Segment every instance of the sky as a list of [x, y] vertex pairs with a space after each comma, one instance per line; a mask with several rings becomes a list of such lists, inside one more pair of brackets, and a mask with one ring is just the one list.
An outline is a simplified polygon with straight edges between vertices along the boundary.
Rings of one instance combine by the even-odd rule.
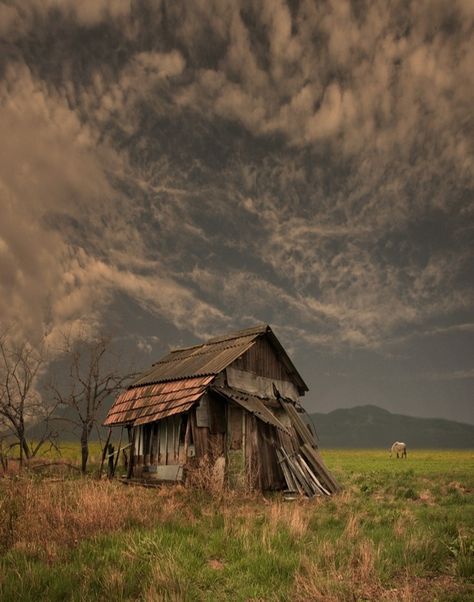
[[304, 401], [310, 412], [374, 403], [393, 412], [474, 422], [474, 2], [468, 1], [260, 0], [127, 1], [123, 0], [9, 0], [0, 2], [0, 324], [35, 343], [44, 337], [52, 349], [62, 334], [110, 332], [129, 358], [145, 368], [171, 348], [198, 343], [211, 336], [264, 322], [271, 325], [310, 388]]

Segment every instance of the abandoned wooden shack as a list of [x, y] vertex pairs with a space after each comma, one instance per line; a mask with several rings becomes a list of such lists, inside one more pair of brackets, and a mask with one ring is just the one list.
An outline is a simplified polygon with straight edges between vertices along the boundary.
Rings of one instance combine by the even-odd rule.
[[119, 395], [108, 412], [104, 425], [126, 427], [129, 438], [128, 478], [164, 481], [182, 481], [190, 471], [204, 461], [215, 467], [215, 479], [225, 482], [231, 487], [248, 487], [266, 490], [284, 490], [309, 496], [335, 493], [338, 485], [322, 461], [314, 434], [299, 399], [309, 389], [270, 327], [266, 324], [255, 327], [213, 338], [200, 345], [172, 351], [141, 375], [126, 391]]

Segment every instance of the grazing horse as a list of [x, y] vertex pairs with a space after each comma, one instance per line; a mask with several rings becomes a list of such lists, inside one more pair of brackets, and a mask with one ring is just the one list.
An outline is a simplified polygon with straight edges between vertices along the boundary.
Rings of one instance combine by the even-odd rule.
[[391, 458], [393, 453], [396, 453], [396, 457], [399, 458], [407, 457], [407, 447], [405, 443], [396, 441], [391, 447], [390, 456]]

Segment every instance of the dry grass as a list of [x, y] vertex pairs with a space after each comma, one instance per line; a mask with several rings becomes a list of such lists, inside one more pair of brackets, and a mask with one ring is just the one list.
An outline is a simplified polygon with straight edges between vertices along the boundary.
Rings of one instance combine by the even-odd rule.
[[361, 515], [357, 513], [349, 514], [344, 531], [344, 536], [351, 540], [355, 539], [359, 535], [360, 529], [359, 527], [360, 523]]
[[206, 455], [195, 462], [194, 466], [188, 468], [186, 479], [188, 485], [193, 488], [210, 492], [213, 496], [220, 496], [224, 489], [223, 481], [219, 477], [219, 471], [213, 458], [213, 454], [209, 455]]
[[405, 516], [401, 516], [396, 519], [396, 520], [393, 527], [393, 532], [396, 538], [397, 537], [402, 537], [405, 535], [407, 528], [407, 519]]
[[[281, 496], [208, 488], [213, 469], [211, 463], [197, 466], [193, 487], [173, 486], [150, 489], [85, 478], [44, 480], [28, 476], [0, 479], [0, 598], [7, 600], [68, 599], [63, 592], [75, 591], [79, 599], [156, 600], [217, 600], [221, 599], [318, 601], [427, 602], [433, 600], [468, 600], [471, 592], [474, 545], [471, 471], [454, 479], [447, 471], [431, 479], [406, 472], [399, 477], [390, 472], [369, 474], [362, 479], [357, 473], [340, 495], [330, 498], [284, 502]], [[63, 589], [55, 589], [60, 581]]]
[[63, 547], [70, 547], [87, 538], [137, 525], [152, 525], [158, 520], [165, 520], [184, 510], [183, 501], [179, 499], [179, 488], [172, 491], [165, 489], [154, 491], [140, 489], [140, 495], [131, 487], [126, 487], [118, 482], [98, 481], [90, 479], [66, 480], [58, 482], [38, 481], [26, 478], [0, 482], [0, 548], [4, 550], [12, 548], [36, 555], [54, 559]]
[[[189, 525], [196, 524], [195, 505], [199, 505], [199, 515], [212, 517], [217, 510], [222, 513], [229, 534], [238, 534], [243, 538], [251, 530], [255, 515], [262, 503], [263, 497], [254, 493], [243, 494], [218, 488], [209, 490], [205, 494], [208, 504], [196, 497], [195, 486], [187, 488], [181, 485], [165, 486], [155, 489], [123, 485], [119, 482], [104, 479], [100, 481], [90, 478], [66, 479], [35, 479], [26, 476], [0, 480], [0, 553], [13, 549], [52, 561], [56, 558], [62, 549], [73, 547], [84, 540], [138, 526], [149, 527], [178, 519]], [[287, 507], [279, 503], [273, 503], [269, 512], [272, 534], [276, 531], [279, 525], [285, 525], [296, 535], [301, 534], [306, 530], [309, 519], [298, 505]], [[197, 478], [202, 487], [211, 479], [208, 467], [200, 465], [196, 471]], [[237, 517], [242, 518], [241, 522], [236, 522]]]
[[270, 504], [267, 513], [269, 530], [272, 535], [285, 526], [294, 537], [301, 537], [307, 532], [311, 515], [309, 508], [310, 504], [306, 501], [301, 500], [297, 503], [276, 501]]
[[321, 552], [317, 559], [303, 558], [298, 572], [295, 577], [295, 600], [307, 601], [307, 600], [335, 602], [340, 602], [358, 600], [380, 600], [383, 592], [376, 565], [379, 560], [380, 550], [370, 540], [363, 538], [358, 541], [352, 543], [347, 563], [341, 566], [339, 562], [335, 544], [331, 542], [323, 542]]

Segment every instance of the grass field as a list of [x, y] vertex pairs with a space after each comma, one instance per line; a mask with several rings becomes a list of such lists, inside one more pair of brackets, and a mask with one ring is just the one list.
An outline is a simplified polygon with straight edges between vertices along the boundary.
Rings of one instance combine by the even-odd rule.
[[[0, 479], [0, 600], [209, 600], [380, 601], [474, 601], [474, 451], [411, 451], [407, 460], [389, 459], [387, 451], [327, 450], [322, 454], [344, 487], [344, 491], [333, 498], [284, 502], [279, 495], [242, 497], [228, 492], [218, 496], [181, 487], [166, 487], [153, 490], [86, 478], [53, 481], [37, 478]], [[73, 449], [67, 459], [74, 460]]]

